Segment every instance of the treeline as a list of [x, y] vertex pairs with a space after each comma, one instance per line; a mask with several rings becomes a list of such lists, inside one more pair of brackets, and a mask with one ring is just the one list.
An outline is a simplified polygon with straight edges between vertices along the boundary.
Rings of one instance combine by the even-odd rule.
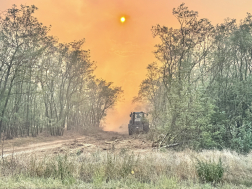
[[90, 60], [90, 52], [82, 49], [85, 40], [76, 41], [66, 44], [58, 43], [56, 39], [48, 35], [49, 28], [40, 23], [33, 15], [37, 8], [34, 6], [22, 6], [18, 9], [16, 5], [1, 14], [0, 21], [0, 134], [4, 133], [7, 138], [11, 138], [21, 136], [37, 136], [40, 131], [47, 129], [51, 135], [62, 135], [65, 128], [70, 129], [76, 127], [99, 127], [101, 122], [104, 118], [108, 109], [113, 107], [122, 91], [120, 87], [113, 87], [111, 83], [104, 80], [95, 78], [93, 72], [95, 68], [95, 64]]
[[178, 29], [157, 25], [152, 28], [153, 36], [159, 38], [161, 42], [156, 45], [155, 53], [157, 62], [149, 64], [147, 78], [142, 82], [137, 99], [148, 103], [151, 108], [152, 122], [154, 129], [162, 130], [167, 133], [165, 140], [168, 144], [175, 143], [180, 143], [182, 147], [191, 147], [195, 149], [223, 149], [227, 148], [246, 153], [252, 148], [252, 40], [252, 15], [248, 13], [246, 17], [238, 24], [235, 19], [227, 19], [224, 23], [213, 26], [208, 19], [198, 19], [198, 13], [190, 10], [182, 3], [178, 8], [173, 9], [173, 14], [177, 19], [180, 25]]

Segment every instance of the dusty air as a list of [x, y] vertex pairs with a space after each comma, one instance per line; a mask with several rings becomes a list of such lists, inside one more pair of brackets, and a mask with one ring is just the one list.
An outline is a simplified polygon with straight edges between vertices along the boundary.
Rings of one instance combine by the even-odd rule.
[[251, 188], [252, 184], [252, 46], [252, 14], [245, 12], [252, 12], [252, 1], [242, 0], [229, 3], [222, 1], [185, 0], [185, 4], [167, 0], [35, 0], [0, 0], [0, 188], [153, 188]]

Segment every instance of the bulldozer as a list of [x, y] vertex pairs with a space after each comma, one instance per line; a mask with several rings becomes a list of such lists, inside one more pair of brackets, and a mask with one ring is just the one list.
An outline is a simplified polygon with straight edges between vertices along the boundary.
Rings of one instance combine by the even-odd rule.
[[138, 134], [141, 132], [147, 133], [149, 130], [149, 123], [147, 119], [145, 118], [149, 115], [143, 112], [131, 112], [130, 116], [131, 118], [130, 123], [129, 121], [128, 127], [129, 135], [131, 135], [135, 133]]

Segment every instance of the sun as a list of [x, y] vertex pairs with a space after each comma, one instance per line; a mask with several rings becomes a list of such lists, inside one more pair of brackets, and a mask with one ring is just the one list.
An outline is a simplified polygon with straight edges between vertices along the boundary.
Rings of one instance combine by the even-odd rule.
[[126, 20], [126, 18], [125, 17], [121, 17], [120, 20], [123, 24]]

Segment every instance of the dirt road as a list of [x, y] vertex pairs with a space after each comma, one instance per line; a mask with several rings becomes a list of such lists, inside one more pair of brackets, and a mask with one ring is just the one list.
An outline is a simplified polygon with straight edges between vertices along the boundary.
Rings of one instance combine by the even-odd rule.
[[12, 155], [22, 154], [26, 154], [26, 153], [39, 155], [48, 154], [55, 154], [67, 152], [72, 153], [97, 152], [95, 151], [99, 151], [110, 150], [116, 151], [124, 149], [127, 150], [131, 150], [135, 152], [142, 152], [151, 151], [151, 142], [146, 139], [146, 135], [142, 135], [144, 134], [130, 136], [127, 134], [123, 134], [115, 132], [98, 130], [91, 132], [87, 132], [83, 135], [76, 133], [67, 133], [63, 136], [59, 137], [41, 136], [37, 138], [32, 137], [22, 138], [10, 140], [6, 140], [1, 151], [1, 155], [3, 154], [4, 157]]

